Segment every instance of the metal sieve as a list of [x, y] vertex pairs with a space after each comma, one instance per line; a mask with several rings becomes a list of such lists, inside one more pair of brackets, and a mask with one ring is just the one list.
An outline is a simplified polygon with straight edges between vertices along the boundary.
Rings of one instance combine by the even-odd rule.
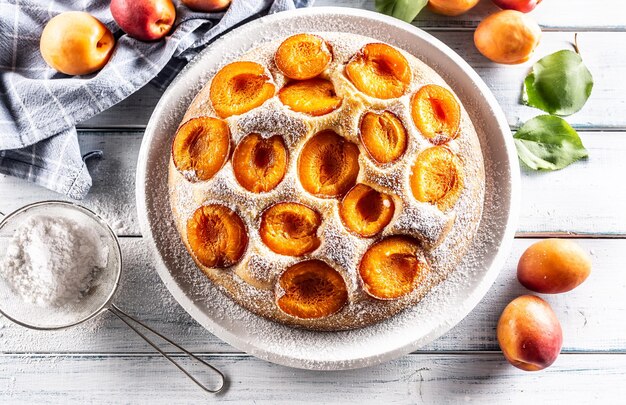
[[[120, 281], [122, 269], [122, 254], [117, 236], [103, 219], [93, 212], [83, 207], [69, 202], [59, 201], [42, 201], [25, 206], [6, 216], [0, 222], [0, 261], [4, 259], [11, 238], [19, 226], [33, 216], [43, 215], [66, 218], [89, 226], [98, 232], [101, 239], [108, 247], [107, 267], [96, 273], [90, 288], [80, 300], [58, 307], [44, 307], [26, 302], [10, 287], [2, 274], [0, 274], [0, 313], [13, 322], [24, 327], [37, 330], [55, 330], [67, 328], [80, 324], [108, 310], [128, 326], [159, 353], [174, 365], [198, 386], [207, 392], [214, 393], [220, 392], [224, 388], [225, 377], [219, 370], [150, 327], [119, 309], [112, 301]], [[199, 381], [186, 369], [173, 358], [162, 350], [139, 329], [141, 328], [155, 335], [193, 359], [216, 372], [219, 378], [216, 388], [209, 388]]]

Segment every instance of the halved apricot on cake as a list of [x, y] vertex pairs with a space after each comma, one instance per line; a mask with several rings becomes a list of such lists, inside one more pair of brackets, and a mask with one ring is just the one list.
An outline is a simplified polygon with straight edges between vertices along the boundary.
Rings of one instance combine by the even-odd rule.
[[260, 236], [263, 242], [273, 251], [280, 254], [292, 256], [300, 256], [312, 252], [320, 246], [321, 241], [317, 234], [318, 229], [322, 221], [321, 215], [316, 211], [302, 204], [291, 202], [284, 202], [275, 204], [263, 212], [259, 232]]
[[304, 145], [298, 160], [298, 173], [301, 184], [306, 191], [321, 198], [331, 198], [343, 195], [355, 184], [359, 171], [359, 164], [358, 160], [359, 152], [358, 146], [332, 131], [326, 130], [315, 135]]
[[369, 154], [377, 163], [382, 164], [390, 163], [395, 161], [403, 155], [407, 147], [407, 133], [405, 127], [396, 115], [387, 110], [380, 114], [372, 112], [368, 112], [362, 117], [360, 125], [360, 135], [361, 141]]
[[343, 198], [339, 206], [339, 214], [344, 225], [353, 232], [363, 237], [371, 237], [382, 231], [384, 227], [388, 225], [393, 216], [395, 207], [393, 200], [389, 195], [378, 191], [367, 185], [363, 184], [357, 184]]
[[267, 100], [274, 96], [275, 90], [275, 86], [270, 82], [270, 77], [266, 72], [264, 67], [258, 63], [246, 61], [240, 61], [231, 63], [223, 67], [214, 77], [211, 83], [209, 95], [212, 105], [217, 114], [222, 118], [226, 118], [233, 115], [239, 115], [251, 110], [261, 105]]
[[242, 139], [237, 146], [233, 154], [232, 163], [235, 177], [239, 183], [247, 190], [255, 193], [267, 192], [275, 188], [282, 180], [286, 172], [287, 166], [287, 151], [284, 143], [282, 137], [276, 135], [266, 139], [259, 134], [253, 133]]
[[200, 181], [209, 180], [222, 168], [228, 157], [230, 149], [230, 131], [226, 122], [212, 117], [193, 118], [181, 125], [177, 132], [172, 145], [172, 154], [174, 165], [189, 181]]
[[462, 180], [460, 164], [459, 160], [454, 153], [444, 146], [436, 146], [422, 151], [418, 156], [413, 166], [410, 181], [411, 188], [413, 195], [418, 201], [432, 203], [442, 210], [446, 210], [452, 207], [456, 202], [460, 194], [462, 187]]
[[327, 114], [338, 108], [342, 102], [342, 98], [335, 93], [334, 85], [328, 80], [317, 78], [301, 81], [292, 81], [280, 90], [279, 95], [281, 102], [295, 112], [299, 112], [314, 116], [319, 116]]
[[411, 98], [411, 115], [416, 126], [421, 133], [432, 142], [436, 144], [444, 143], [458, 136], [461, 115], [460, 106], [454, 95], [449, 90], [437, 85], [425, 85]]
[[336, 313], [346, 304], [348, 297], [346, 284], [341, 274], [324, 262], [319, 260], [310, 260], [295, 264], [283, 272], [279, 278], [280, 287], [284, 290], [284, 294], [278, 298], [277, 304], [282, 311], [294, 317], [305, 319], [313, 319], [325, 317]]
[[376, 243], [367, 250], [362, 259], [359, 268], [359, 273], [365, 289], [372, 296], [379, 299], [395, 299], [403, 296], [413, 291], [429, 271], [429, 267], [423, 256], [419, 243], [414, 239], [404, 236], [392, 236]]
[[388, 99], [400, 97], [405, 93], [411, 80], [411, 72], [408, 61], [399, 51], [388, 45], [380, 43], [371, 43], [366, 45], [356, 54], [352, 58], [346, 67], [346, 73], [349, 79], [358, 90], [372, 97], [383, 99]]
[[240, 216], [229, 208], [215, 204], [203, 206], [197, 209], [187, 222], [187, 241], [195, 257], [203, 266], [221, 268], [232, 266], [240, 260], [248, 243], [248, 238], [246, 228]]
[[274, 58], [276, 64], [278, 68], [283, 74], [289, 78], [297, 80], [302, 80], [314, 78], [324, 71], [332, 59], [332, 54], [328, 45], [322, 38], [316, 35], [308, 34], [298, 34], [290, 37], [281, 43], [276, 52]]

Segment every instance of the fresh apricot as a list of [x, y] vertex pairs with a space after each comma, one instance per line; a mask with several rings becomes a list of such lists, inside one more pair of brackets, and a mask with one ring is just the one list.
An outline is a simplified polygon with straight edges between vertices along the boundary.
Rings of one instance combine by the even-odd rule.
[[276, 135], [266, 139], [259, 134], [253, 133], [242, 139], [234, 150], [232, 161], [234, 173], [237, 180], [245, 189], [255, 193], [266, 192], [275, 188], [282, 180], [286, 172], [287, 166], [287, 151], [284, 143], [282, 137]]
[[330, 198], [343, 195], [355, 184], [359, 171], [359, 164], [358, 160], [359, 152], [358, 146], [332, 131], [326, 130], [315, 135], [304, 145], [298, 160], [298, 173], [301, 184], [306, 191], [322, 198]]
[[411, 99], [411, 116], [416, 126], [421, 133], [432, 142], [436, 144], [444, 143], [458, 136], [461, 114], [460, 106], [453, 94], [448, 90], [440, 86], [431, 84], [422, 87]]
[[449, 16], [457, 16], [462, 14], [468, 11], [476, 5], [480, 0], [429, 0], [428, 4], [428, 8], [435, 13], [444, 15]]
[[227, 160], [230, 149], [230, 131], [226, 122], [212, 117], [199, 117], [191, 119], [180, 126], [177, 132], [172, 145], [172, 157], [176, 167], [189, 181], [202, 181], [211, 179], [221, 168]]
[[323, 39], [317, 35], [307, 34], [304, 33], [291, 36], [283, 41], [276, 51], [274, 59], [278, 68], [283, 74], [289, 78], [297, 80], [302, 80], [314, 78], [324, 71], [332, 59], [332, 54], [329, 47]]
[[317, 78], [307, 80], [290, 82], [279, 91], [279, 98], [283, 104], [289, 107], [294, 111], [304, 113], [313, 116], [319, 116], [327, 114], [338, 108], [342, 102], [342, 98], [336, 94], [333, 84], [328, 80]]
[[187, 240], [196, 259], [204, 266], [222, 268], [231, 266], [240, 260], [247, 245], [248, 239], [246, 228], [242, 220], [237, 213], [224, 206], [215, 204], [203, 206], [197, 209], [187, 223]]
[[415, 289], [421, 280], [423, 280], [429, 270], [429, 266], [423, 257], [419, 243], [414, 239], [404, 236], [391, 236], [376, 243], [369, 248], [363, 256], [359, 268], [359, 273], [367, 293], [378, 299], [394, 299], [406, 295]]
[[407, 60], [399, 51], [388, 45], [380, 43], [371, 43], [364, 46], [349, 62], [346, 67], [346, 73], [349, 79], [359, 91], [376, 98], [385, 99], [396, 98], [402, 96], [406, 91], [411, 80], [411, 71]]
[[211, 83], [209, 94], [212, 105], [217, 114], [222, 118], [226, 118], [233, 115], [239, 115], [251, 110], [261, 105], [267, 100], [274, 96], [275, 90], [275, 86], [270, 81], [270, 77], [266, 72], [264, 67], [257, 63], [246, 61], [237, 61], [229, 64], [223, 67], [214, 77]]
[[474, 36], [474, 42], [477, 49], [486, 57], [494, 62], [506, 64], [517, 64], [522, 63], [528, 60], [537, 46], [541, 36], [541, 30], [538, 24], [529, 16], [521, 12], [514, 10], [502, 10], [490, 15], [481, 22], [476, 29]]
[[275, 204], [263, 212], [259, 232], [260, 236], [263, 242], [273, 251], [280, 254], [292, 256], [300, 256], [312, 252], [320, 246], [320, 239], [317, 234], [318, 229], [321, 224], [322, 219], [320, 214], [316, 211], [302, 204], [291, 202], [284, 202]]
[[575, 288], [586, 280], [591, 270], [591, 259], [588, 253], [584, 250], [574, 241], [562, 239], [546, 239], [535, 243], [528, 248], [520, 258], [517, 269], [517, 277], [521, 284], [532, 291], [550, 294], [567, 292]]
[[448, 148], [441, 146], [436, 146], [422, 151], [418, 156], [413, 166], [410, 181], [411, 188], [414, 198], [419, 201], [435, 204], [438, 208], [445, 211], [453, 206], [456, 202], [460, 194], [462, 187], [462, 179], [460, 171], [460, 164], [458, 158]]
[[367, 112], [361, 120], [360, 127], [360, 135], [361, 141], [369, 154], [377, 163], [384, 164], [394, 162], [403, 155], [407, 147], [407, 133], [405, 128], [399, 118], [388, 110], [380, 114], [372, 112]]
[[339, 311], [347, 303], [348, 293], [344, 279], [338, 272], [327, 264], [319, 260], [310, 260], [295, 264], [283, 272], [279, 278], [280, 287], [284, 290], [284, 294], [278, 298], [277, 303], [281, 310], [292, 316], [304, 319], [312, 319], [326, 317]]
[[365, 184], [356, 184], [344, 197], [339, 206], [339, 214], [344, 225], [350, 230], [363, 237], [371, 237], [381, 232], [385, 226], [387, 226], [393, 217], [395, 206], [392, 198], [387, 194], [380, 192]]

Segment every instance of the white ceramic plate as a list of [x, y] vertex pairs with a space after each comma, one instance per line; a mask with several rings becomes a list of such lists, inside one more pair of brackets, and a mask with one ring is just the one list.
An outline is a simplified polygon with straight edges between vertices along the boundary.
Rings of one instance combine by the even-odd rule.
[[[294, 367], [326, 370], [365, 367], [396, 358], [430, 342], [449, 330], [472, 310], [490, 288], [506, 258], [513, 239], [518, 214], [519, 168], [510, 131], [505, 116], [487, 86], [467, 63], [443, 43], [416, 27], [377, 13], [345, 8], [313, 8], [275, 14], [254, 21], [234, 30], [212, 44], [184, 69], [164, 94], [154, 111], [145, 133], [139, 156], [136, 186], [137, 207], [142, 231], [157, 258], [157, 271], [169, 290], [183, 308], [208, 330], [234, 347], [269, 361]], [[254, 315], [240, 307], [214, 287], [195, 266], [184, 248], [175, 228], [167, 196], [167, 172], [171, 141], [189, 103], [215, 69], [262, 42], [274, 39], [278, 36], [307, 31], [337, 31], [365, 35], [400, 47], [423, 60], [444, 77], [465, 105], [478, 132], [484, 157], [487, 178], [486, 203], [476, 241], [457, 270], [417, 305], [381, 323], [357, 330], [338, 332], [316, 332], [291, 328]]]

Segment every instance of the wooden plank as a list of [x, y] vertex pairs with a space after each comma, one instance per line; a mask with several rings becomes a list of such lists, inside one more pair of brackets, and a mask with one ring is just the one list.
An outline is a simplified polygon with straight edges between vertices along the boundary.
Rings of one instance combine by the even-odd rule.
[[[549, 301], [559, 318], [564, 332], [564, 351], [573, 352], [626, 351], [626, 300], [618, 299], [626, 288], [626, 272], [622, 269], [626, 258], [626, 239], [616, 240], [580, 239], [579, 243], [593, 255], [594, 269], [589, 279], [580, 287], [569, 293], [544, 297]], [[141, 238], [121, 238], [125, 264], [122, 283], [115, 300], [120, 307], [129, 311], [190, 349], [199, 352], [237, 352], [237, 350], [222, 342], [196, 323], [175, 301], [163, 285], [155, 271], [151, 254]], [[0, 317], [0, 353], [69, 353], [111, 353], [150, 352], [151, 348], [142, 341], [110, 314], [106, 314], [85, 324], [65, 331], [51, 332], [31, 331], [9, 323], [6, 319]], [[529, 292], [517, 282], [515, 273], [518, 259], [524, 250], [536, 240], [528, 239], [517, 239], [512, 252], [494, 285], [479, 305], [458, 325], [446, 334], [420, 350], [429, 352], [437, 351], [498, 350], [495, 329], [500, 313], [509, 301], [518, 296]]]
[[[543, 403], [618, 403], [626, 394], [626, 356], [614, 354], [579, 355], [573, 354], [560, 356], [552, 367], [542, 372], [525, 373], [507, 364], [502, 356], [495, 354], [448, 355], [444, 354], [412, 355], [381, 365], [365, 369], [334, 372], [315, 372], [291, 369], [246, 356], [210, 356], [204, 358], [224, 371], [228, 377], [227, 389], [216, 397], [201, 391], [164, 359], [150, 356], [81, 357], [69, 356], [0, 356], [0, 401], [8, 403], [189, 403], [212, 401], [223, 403], [288, 404], [313, 400], [317, 403], [409, 404], [422, 403], [499, 403], [526, 404], [539, 400]], [[211, 375], [201, 374], [209, 382]]]
[[[569, 123], [580, 129], [626, 129], [626, 100], [623, 96], [626, 92], [626, 81], [621, 79], [626, 76], [626, 47], [620, 47], [615, 45], [626, 42], [626, 32], [617, 33], [601, 32], [584, 32], [579, 35], [579, 43], [586, 63], [594, 75], [595, 85], [590, 101], [580, 112], [568, 118]], [[464, 57], [490, 87], [504, 110], [510, 124], [515, 127], [532, 117], [539, 114], [539, 110], [519, 105], [522, 82], [533, 62], [548, 54], [561, 49], [572, 49], [573, 33], [561, 32], [546, 32], [539, 47], [531, 61], [525, 64], [513, 66], [498, 65], [490, 62], [480, 55], [473, 45], [473, 32], [432, 31], [431, 33]], [[140, 128], [145, 126], [161, 94], [149, 85], [117, 106], [85, 122], [81, 126], [85, 128]], [[610, 13], [606, 14], [607, 18], [620, 13]], [[585, 9], [599, 9], [604, 7], [587, 7]], [[573, 9], [568, 5], [567, 10]], [[546, 5], [552, 2], [545, 1]]]

